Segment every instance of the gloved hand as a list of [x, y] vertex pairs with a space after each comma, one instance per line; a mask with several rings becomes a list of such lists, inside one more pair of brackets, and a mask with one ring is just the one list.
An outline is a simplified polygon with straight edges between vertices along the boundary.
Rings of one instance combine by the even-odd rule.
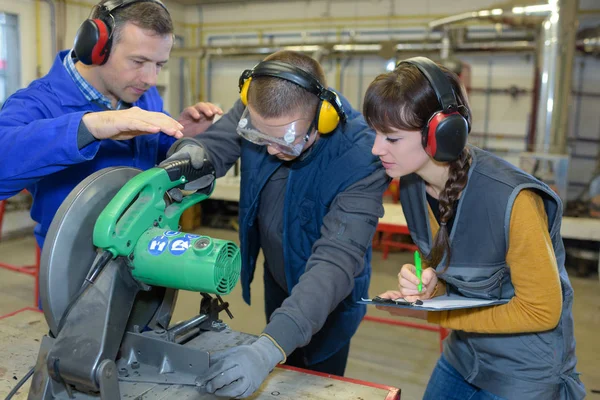
[[234, 347], [211, 355], [210, 360], [211, 366], [205, 375], [198, 379], [200, 386], [205, 386], [207, 392], [220, 396], [238, 398], [244, 398], [253, 394], [260, 386], [264, 380], [279, 362], [284, 361], [284, 354], [267, 336], [261, 336], [253, 344]]
[[[166, 160], [159, 164], [160, 167], [172, 161], [181, 160], [190, 160], [192, 166], [198, 170], [202, 169], [205, 164], [208, 161], [203, 147], [194, 140], [184, 138], [174, 143], [168, 151]], [[184, 186], [184, 190], [194, 191], [208, 187], [214, 180], [214, 175], [210, 174], [188, 183]]]

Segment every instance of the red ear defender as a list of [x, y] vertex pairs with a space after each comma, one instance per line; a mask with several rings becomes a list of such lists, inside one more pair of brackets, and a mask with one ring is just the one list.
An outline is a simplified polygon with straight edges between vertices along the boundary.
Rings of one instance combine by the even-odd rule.
[[166, 6], [159, 0], [112, 0], [96, 6], [99, 8], [99, 17], [95, 19], [87, 19], [81, 25], [76, 35], [73, 47], [73, 52], [78, 60], [87, 65], [101, 65], [107, 62], [110, 53], [112, 42], [112, 32], [115, 28], [115, 20], [112, 13], [116, 10], [136, 3], [147, 2], [155, 3], [164, 9], [168, 13]]
[[92, 47], [91, 58], [93, 64], [100, 65], [104, 64], [107, 60], [108, 52], [108, 43], [110, 38], [110, 34], [109, 29], [105, 23], [102, 20], [96, 19], [92, 21], [96, 24], [98, 31], [98, 38], [96, 44]]
[[456, 160], [466, 145], [469, 128], [468, 122], [459, 111], [450, 112], [446, 114], [442, 111], [437, 111], [430, 119], [424, 129], [422, 137], [424, 149], [428, 155], [437, 161], [446, 162], [450, 162]]
[[[429, 82], [436, 95], [440, 108], [429, 119], [422, 132], [422, 145], [428, 155], [437, 161], [444, 162], [451, 162], [457, 160], [465, 147], [467, 142], [467, 137], [470, 130], [470, 124], [469, 111], [463, 105], [459, 105], [450, 79], [446, 75], [434, 62], [425, 57], [415, 57], [400, 62], [414, 65]], [[465, 115], [461, 114], [462, 109]]]
[[78, 60], [87, 65], [102, 65], [107, 61], [110, 50], [111, 34], [111, 28], [101, 19], [88, 19], [82, 23], [77, 33], [74, 44], [73, 50]]
[[438, 112], [432, 116], [423, 129], [422, 136], [422, 145], [426, 152], [430, 157], [434, 158], [437, 150], [436, 131], [440, 121], [444, 119], [444, 113]]

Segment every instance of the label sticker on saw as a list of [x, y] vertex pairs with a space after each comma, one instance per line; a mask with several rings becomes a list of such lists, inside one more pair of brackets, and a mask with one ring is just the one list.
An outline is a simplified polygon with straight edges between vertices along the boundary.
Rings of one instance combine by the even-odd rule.
[[186, 239], [190, 240], [195, 239], [200, 237], [200, 235], [198, 235], [186, 233], [184, 236]]
[[166, 231], [165, 230], [164, 235], [170, 237], [179, 235], [182, 232], [176, 231]]
[[166, 249], [169, 242], [168, 238], [164, 236], [155, 236], [149, 243], [148, 247], [148, 251], [151, 255], [156, 256], [157, 256], [163, 253]]
[[190, 243], [189, 239], [183, 238], [179, 238], [174, 240], [173, 240], [170, 244], [169, 248], [171, 253], [172, 254], [176, 256], [180, 255], [187, 251], [190, 245]]

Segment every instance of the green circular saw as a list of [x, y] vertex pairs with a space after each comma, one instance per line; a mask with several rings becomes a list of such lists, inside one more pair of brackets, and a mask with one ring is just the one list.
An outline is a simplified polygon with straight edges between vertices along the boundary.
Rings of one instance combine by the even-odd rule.
[[[93, 174], [78, 185], [61, 205], [49, 229], [42, 253], [40, 275], [40, 293], [45, 317], [51, 332], [43, 341], [30, 394], [31, 399], [61, 398], [47, 396], [48, 391], [55, 393], [63, 391], [68, 399], [73, 391], [105, 393], [102, 398], [116, 398], [120, 381], [178, 384], [193, 384], [194, 378], [208, 368], [208, 353], [181, 349], [179, 337], [188, 337], [203, 324], [219, 322], [217, 313], [228, 306], [219, 298], [233, 289], [239, 278], [241, 263], [239, 249], [233, 242], [179, 231], [179, 219], [186, 209], [209, 197], [214, 187], [214, 170], [207, 160], [201, 170], [194, 169], [188, 160], [179, 160], [142, 172], [134, 168], [118, 167], [104, 169]], [[201, 292], [204, 300], [211, 299], [199, 316], [169, 328], [178, 289]], [[181, 191], [185, 184], [199, 179], [206, 183], [203, 188], [185, 197]], [[116, 373], [117, 366], [121, 370], [136, 369], [137, 379], [127, 378]], [[221, 306], [213, 300], [210, 294], [216, 294]]]

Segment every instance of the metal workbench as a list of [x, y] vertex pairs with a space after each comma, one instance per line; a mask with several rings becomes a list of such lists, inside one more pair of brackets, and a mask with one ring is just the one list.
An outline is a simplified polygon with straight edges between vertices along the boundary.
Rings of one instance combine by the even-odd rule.
[[[335, 377], [284, 366], [275, 369], [257, 392], [249, 399], [258, 400], [268, 399], [273, 400], [303, 399], [316, 400], [342, 399], [347, 400], [400, 400], [400, 389], [346, 378]], [[41, 338], [49, 330], [42, 314], [28, 308], [10, 315], [0, 318], [0, 396], [4, 397], [17, 383], [35, 363], [40, 345]], [[181, 386], [167, 386], [152, 384], [120, 383], [129, 386], [125, 392], [129, 393], [128, 398], [149, 400], [176, 399], [202, 400], [213, 399], [223, 399], [212, 395], [198, 392], [193, 388]], [[252, 336], [232, 331], [208, 332], [195, 339], [188, 344], [195, 347], [209, 348], [213, 351], [236, 344], [241, 344], [252, 340]], [[18, 400], [26, 399], [30, 381], [28, 381], [13, 399]]]

